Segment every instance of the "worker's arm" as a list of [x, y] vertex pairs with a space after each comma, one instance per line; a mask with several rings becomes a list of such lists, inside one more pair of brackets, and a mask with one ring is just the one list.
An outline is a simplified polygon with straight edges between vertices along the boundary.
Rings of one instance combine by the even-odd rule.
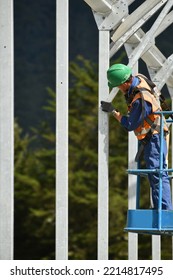
[[108, 113], [112, 113], [115, 118], [120, 122], [122, 126], [126, 128], [128, 131], [132, 131], [134, 130], [142, 124], [143, 120], [143, 118], [145, 119], [148, 115], [152, 113], [151, 103], [144, 101], [144, 117], [142, 114], [142, 101], [141, 99], [137, 99], [132, 105], [131, 109], [128, 115], [129, 116], [122, 116], [120, 112], [116, 109], [113, 106], [110, 102], [101, 101], [101, 107], [103, 111]]

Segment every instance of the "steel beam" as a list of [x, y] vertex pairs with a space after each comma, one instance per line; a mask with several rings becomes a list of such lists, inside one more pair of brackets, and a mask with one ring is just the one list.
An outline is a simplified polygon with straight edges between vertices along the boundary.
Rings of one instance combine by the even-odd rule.
[[108, 201], [109, 193], [108, 165], [109, 149], [109, 119], [108, 114], [106, 114], [101, 110], [100, 105], [101, 100], [106, 100], [109, 93], [108, 90], [106, 72], [109, 66], [109, 45], [110, 35], [109, 31], [99, 31], [99, 109], [99, 114], [98, 121], [99, 119], [98, 128], [98, 260], [108, 260], [108, 244], [109, 236], [108, 225], [109, 199]]
[[[137, 164], [134, 160], [134, 154], [136, 154], [138, 149], [138, 142], [133, 132], [128, 133], [128, 169], [132, 168], [137, 169]], [[137, 176], [134, 176], [130, 174], [128, 174], [128, 209], [134, 209], [136, 208], [136, 204], [137, 188], [136, 189], [137, 183]], [[131, 260], [137, 260], [138, 258], [138, 234], [134, 233], [128, 233], [128, 259]], [[125, 49], [128, 56], [132, 52], [133, 48], [131, 48], [131, 45], [125, 44]], [[133, 73], [138, 73], [138, 61], [133, 68]]]
[[1, 0], [0, 3], [0, 260], [9, 260], [13, 259], [13, 226], [14, 204], [13, 200], [14, 192], [14, 124], [14, 110], [13, 106], [14, 102], [14, 70], [13, 46], [14, 42], [13, 37], [13, 0]]
[[57, 17], [56, 22], [57, 29], [56, 38], [56, 259], [60, 260], [64, 260], [68, 259], [68, 63], [69, 59], [68, 50], [69, 41], [68, 36], [68, 32], [69, 28], [68, 23], [68, 16], [69, 4], [68, 0], [59, 1], [57, 0], [56, 3], [57, 7], [56, 13]]

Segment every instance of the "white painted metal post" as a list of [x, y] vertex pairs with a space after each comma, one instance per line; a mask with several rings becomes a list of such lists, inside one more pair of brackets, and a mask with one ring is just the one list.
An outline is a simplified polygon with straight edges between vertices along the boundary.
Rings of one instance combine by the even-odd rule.
[[[137, 164], [134, 160], [134, 156], [137, 152], [138, 148], [138, 142], [133, 132], [130, 132], [128, 136], [128, 168], [131, 169], [137, 169]], [[136, 196], [137, 176], [130, 174], [129, 173], [128, 178], [128, 208], [131, 209], [136, 209]], [[131, 260], [137, 260], [138, 258], [138, 234], [129, 232], [128, 235], [128, 259]], [[138, 63], [137, 61], [133, 69], [133, 74], [138, 73]], [[131, 50], [131, 46], [130, 48], [126, 43], [126, 49], [127, 53], [132, 51]]]
[[[160, 260], [161, 258], [161, 236], [157, 235], [159, 236], [155, 235], [152, 235], [152, 239], [151, 237], [152, 243], [152, 260]], [[156, 80], [154, 81], [157, 86], [159, 86], [159, 82], [162, 82], [159, 80], [158, 84]], [[148, 69], [148, 70], [150, 74], [150, 69]], [[151, 78], [152, 80], [152, 77]], [[150, 191], [151, 193], [151, 190]]]
[[[136, 191], [137, 179], [135, 175], [129, 174], [128, 177], [128, 208], [131, 209], [136, 209]], [[135, 135], [131, 132], [128, 137], [128, 168], [131, 169], [136, 169], [137, 167], [135, 162], [134, 164], [134, 155], [136, 154], [137, 150], [137, 143]], [[128, 235], [128, 259], [131, 260], [137, 260], [138, 258], [138, 234], [129, 232]], [[133, 152], [133, 153], [131, 152], [132, 150]]]
[[68, 40], [68, 13], [69, 5], [68, 0], [59, 1], [57, 0], [56, 2], [57, 8], [56, 14], [57, 16], [56, 23], [57, 30], [56, 37], [56, 41], [57, 45], [56, 50], [57, 55], [56, 58], [56, 99], [57, 103], [56, 108], [56, 259], [60, 260], [64, 260], [68, 259], [68, 83]]
[[0, 260], [8, 260], [13, 259], [13, 218], [14, 208], [13, 204], [14, 188], [13, 180], [14, 176], [13, 174], [14, 172], [14, 145], [13, 141], [14, 137], [14, 116], [13, 118], [14, 112], [13, 106], [14, 94], [14, 76], [13, 65], [14, 61], [13, 56], [13, 0], [1, 0], [0, 3]]
[[[108, 228], [108, 204], [109, 206], [108, 199], [109, 192], [108, 171], [108, 157], [109, 135], [109, 123], [108, 114], [105, 114], [100, 108], [99, 112], [98, 137], [98, 260], [104, 260], [108, 259], [108, 241], [109, 237]], [[106, 100], [109, 93], [108, 90], [106, 72], [109, 66], [109, 49], [110, 31], [99, 31], [99, 108], [100, 106], [100, 100]]]
[[152, 235], [152, 260], [160, 260], [161, 258], [161, 236], [158, 236]]
[[[134, 160], [134, 154], [136, 154], [138, 149], [138, 142], [133, 132], [130, 132], [128, 136], [128, 169], [137, 169], [137, 164]], [[128, 178], [128, 209], [136, 209], [136, 191], [137, 181], [137, 177], [129, 173]], [[138, 258], [138, 234], [129, 232], [128, 235], [128, 259], [131, 260], [137, 260]], [[130, 55], [135, 45], [126, 43], [125, 46], [126, 51], [128, 56]], [[137, 61], [133, 68], [133, 74], [139, 73], [138, 72], [138, 61]], [[134, 152], [132, 154], [131, 150], [132, 151]]]

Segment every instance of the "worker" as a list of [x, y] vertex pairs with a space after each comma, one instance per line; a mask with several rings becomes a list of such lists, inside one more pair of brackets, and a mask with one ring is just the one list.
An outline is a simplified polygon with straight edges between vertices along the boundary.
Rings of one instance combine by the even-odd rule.
[[[159, 169], [160, 155], [160, 114], [154, 114], [154, 112], [161, 110], [160, 105], [153, 94], [151, 88], [142, 74], [138, 74], [133, 77], [131, 68], [123, 64], [114, 64], [107, 70], [108, 87], [111, 89], [117, 86], [124, 96], [128, 107], [128, 112], [127, 116], [122, 116], [120, 112], [115, 109], [111, 102], [101, 101], [101, 107], [102, 111], [113, 114], [113, 115], [127, 131], [134, 131], [140, 145], [143, 149], [144, 158], [147, 169]], [[172, 210], [170, 183], [167, 171], [163, 171], [162, 176], [162, 209], [167, 210]], [[148, 173], [148, 177], [151, 189], [153, 209], [158, 209], [159, 205], [159, 172], [152, 173]], [[167, 147], [165, 137], [168, 132], [168, 129], [165, 122], [164, 128], [163, 151], [163, 169], [166, 169], [167, 165], [166, 161]], [[137, 157], [137, 162], [141, 155], [138, 152]]]

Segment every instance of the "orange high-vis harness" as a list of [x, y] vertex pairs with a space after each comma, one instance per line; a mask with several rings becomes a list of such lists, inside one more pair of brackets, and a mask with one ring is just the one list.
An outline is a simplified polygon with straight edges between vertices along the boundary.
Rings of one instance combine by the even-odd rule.
[[[138, 128], [134, 130], [134, 132], [141, 144], [135, 159], [135, 161], [138, 161], [141, 155], [145, 145], [146, 145], [152, 136], [152, 135], [160, 132], [160, 117], [158, 114], [154, 114], [155, 112], [163, 110], [162, 109], [159, 100], [158, 94], [157, 97], [153, 89], [155, 85], [149, 80], [144, 76], [138, 73], [137, 77], [139, 77], [140, 81], [141, 81], [139, 85], [135, 87], [133, 91], [134, 97], [130, 103], [130, 107], [132, 106], [133, 102], [134, 102], [138, 99], [141, 98], [142, 102], [142, 111], [143, 119], [142, 123]], [[150, 103], [152, 107], [152, 114], [148, 115], [144, 120], [144, 101], [146, 101]], [[168, 129], [165, 118], [164, 119], [164, 134], [167, 135], [168, 133]]]

